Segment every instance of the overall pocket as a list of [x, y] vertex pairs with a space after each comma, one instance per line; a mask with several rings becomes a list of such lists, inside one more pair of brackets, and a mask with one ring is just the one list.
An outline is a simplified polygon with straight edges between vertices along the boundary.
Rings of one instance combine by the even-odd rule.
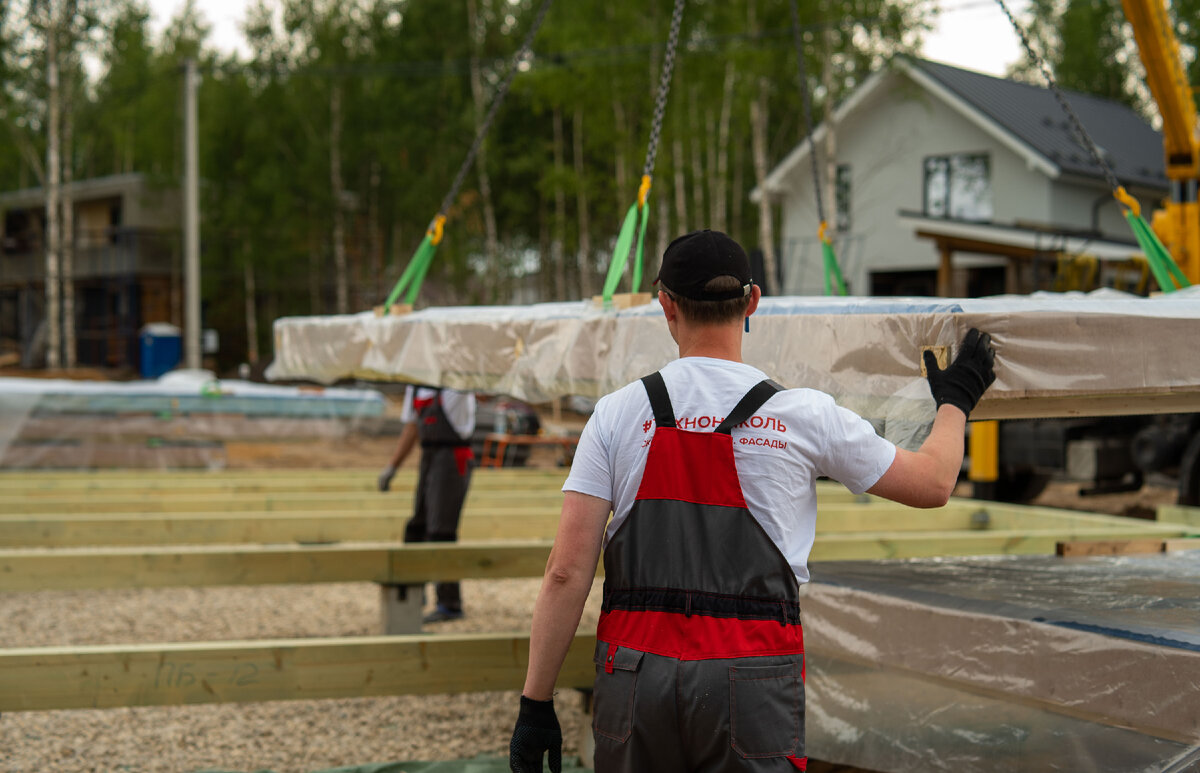
[[745, 758], [757, 758], [795, 755], [803, 757], [804, 719], [804, 691], [799, 662], [778, 665], [748, 667], [734, 666], [729, 668], [730, 692], [731, 739], [732, 747]]
[[621, 742], [627, 741], [632, 731], [637, 674], [643, 656], [643, 652], [598, 641], [594, 659], [596, 674], [593, 697], [594, 701], [593, 730], [596, 734]]

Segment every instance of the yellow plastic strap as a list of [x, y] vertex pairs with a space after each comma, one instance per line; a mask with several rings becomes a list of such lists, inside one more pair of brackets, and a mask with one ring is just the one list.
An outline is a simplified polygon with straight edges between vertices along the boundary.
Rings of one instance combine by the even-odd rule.
[[1123, 186], [1119, 186], [1114, 192], [1114, 197], [1124, 205], [1136, 216], [1141, 216], [1140, 203], [1126, 191]]
[[818, 231], [818, 236], [820, 241], [824, 243], [829, 244], [830, 242], [827, 235], [827, 224], [825, 221], [821, 221]]
[[638, 204], [639, 208], [644, 207], [651, 188], [651, 175], [643, 175], [638, 194]]
[[446, 216], [439, 214], [433, 220], [427, 230], [427, 234], [430, 238], [432, 245], [439, 245], [443, 237]]

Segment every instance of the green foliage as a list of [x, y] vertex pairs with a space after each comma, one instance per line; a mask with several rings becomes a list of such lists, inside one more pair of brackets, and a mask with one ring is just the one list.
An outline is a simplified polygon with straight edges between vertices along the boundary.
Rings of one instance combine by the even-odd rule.
[[[1124, 103], [1144, 113], [1149, 109], [1147, 92], [1139, 79], [1136, 48], [1119, 3], [1108, 0], [1032, 0], [1028, 8], [1029, 20], [1025, 25], [1027, 34], [1060, 87]], [[1045, 85], [1044, 75], [1024, 57], [1014, 69], [1015, 75], [1038, 85]]]
[[[334, 211], [339, 207], [345, 223], [346, 278], [354, 310], [381, 303], [421, 243], [476, 135], [476, 123], [489, 105], [542, 0], [476, 0], [478, 39], [470, 33], [467, 0], [253, 0], [245, 26], [248, 55], [214, 52], [197, 2], [189, 3], [160, 36], [152, 34], [145, 0], [95, 3], [93, 32], [85, 36], [98, 65], [75, 110], [75, 179], [127, 172], [146, 173], [165, 189], [178, 187], [182, 170], [182, 64], [194, 58], [203, 76], [199, 97], [203, 275], [206, 324], [221, 330], [222, 349], [239, 358], [244, 343], [247, 265], [255, 276], [261, 349], [269, 354], [270, 320], [283, 315], [334, 311]], [[440, 304], [560, 298], [598, 290], [624, 212], [634, 200], [646, 154], [673, 0], [556, 0], [486, 139], [486, 165], [500, 251], [488, 275], [484, 196], [476, 170], [468, 170], [419, 302]], [[787, 0], [688, 0], [655, 166], [646, 250], [650, 273], [657, 238], [712, 224], [723, 202], [726, 229], [751, 248], [756, 241], [749, 112], [764, 82], [770, 87], [768, 155], [776, 163], [804, 134]], [[916, 51], [928, 6], [915, 0], [828, 0], [801, 4], [806, 63], [818, 121], [825, 101], [839, 101], [896, 53]], [[36, 52], [21, 46], [22, 21], [0, 2], [0, 120], [36, 147], [31, 155], [0, 141], [0, 188], [34, 183], [30, 159], [40, 154], [43, 89]], [[335, 201], [330, 169], [337, 155], [345, 194]], [[470, 87], [473, 58], [485, 85], [478, 105]], [[340, 112], [341, 138], [333, 146], [335, 107]], [[676, 214], [676, 198], [686, 201], [686, 222]], [[669, 217], [661, 223], [659, 202], [668, 203]]]

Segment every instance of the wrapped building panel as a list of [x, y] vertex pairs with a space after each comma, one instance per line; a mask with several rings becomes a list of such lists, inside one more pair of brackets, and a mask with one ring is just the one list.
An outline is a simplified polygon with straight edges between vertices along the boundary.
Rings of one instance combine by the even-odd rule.
[[[764, 298], [744, 340], [744, 358], [786, 386], [815, 388], [832, 394], [840, 403], [875, 421], [920, 424], [932, 419], [933, 404], [920, 371], [921, 347], [954, 347], [972, 325], [992, 334], [998, 355], [997, 379], [972, 418], [1184, 412], [1200, 409], [1200, 350], [1184, 344], [1200, 335], [1200, 289], [1146, 300], [1108, 290], [1087, 294], [1042, 294], [981, 299]], [[566, 395], [601, 396], [668, 363], [677, 353], [658, 304], [607, 312], [587, 302], [510, 307], [432, 308], [401, 316], [351, 315], [279, 319], [275, 324], [275, 357], [267, 374], [271, 379], [329, 382], [350, 378], [424, 383], [508, 395], [534, 403]]]

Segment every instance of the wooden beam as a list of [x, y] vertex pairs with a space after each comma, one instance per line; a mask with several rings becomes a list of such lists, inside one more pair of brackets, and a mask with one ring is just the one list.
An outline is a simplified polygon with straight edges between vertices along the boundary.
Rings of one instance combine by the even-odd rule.
[[1085, 540], [1059, 541], [1056, 546], [1056, 555], [1063, 557], [1071, 557], [1113, 555], [1125, 555], [1159, 553], [1164, 551], [1164, 539], [1148, 539], [1116, 540]]
[[1158, 505], [1156, 512], [1156, 517], [1159, 522], [1186, 525], [1200, 530], [1200, 508], [1196, 507], [1176, 505]]
[[[300, 472], [295, 470], [194, 472], [144, 470], [135, 474], [125, 471], [72, 472], [12, 470], [0, 472], [0, 494], [53, 495], [73, 492], [122, 491], [140, 492], [159, 491], [167, 494], [225, 492], [234, 493], [264, 493], [286, 491], [375, 491], [379, 470], [315, 470]], [[472, 483], [474, 488], [497, 489], [560, 487], [569, 471], [526, 468], [501, 468], [474, 471]], [[398, 472], [392, 483], [392, 491], [413, 490], [416, 483], [416, 470], [407, 468]]]
[[405, 584], [473, 578], [541, 577], [550, 551], [549, 540], [502, 543], [440, 543], [309, 546], [257, 546], [170, 548], [127, 548], [0, 551], [0, 592], [15, 591], [344, 582], [374, 582], [386, 584]]
[[1200, 386], [1132, 394], [1126, 393], [1106, 393], [1051, 397], [1032, 395], [984, 398], [971, 413], [971, 420], [1000, 419], [1024, 419], [1143, 415], [1200, 412]]
[[[372, 582], [395, 584], [473, 578], [541, 577], [548, 556], [550, 541], [397, 544], [393, 543], [282, 546], [278, 545], [27, 550], [0, 550], [0, 591], [341, 582]], [[1115, 520], [1108, 524], [1034, 530], [970, 530], [820, 534], [811, 555], [813, 561], [995, 554], [1054, 554], [1058, 542], [1085, 539], [1125, 540], [1146, 537], [1162, 540], [1187, 536], [1187, 529], [1131, 519], [1125, 524]]]
[[1181, 530], [1166, 528], [1146, 521], [1144, 526], [1083, 527], [1066, 530], [1019, 531], [918, 532], [865, 533], [852, 535], [825, 535], [817, 538], [810, 556], [811, 561], [846, 560], [865, 560], [945, 556], [1023, 554], [1054, 555], [1058, 541], [1077, 539], [1125, 539], [1143, 536], [1165, 539], [1183, 536]]
[[[412, 494], [408, 492], [390, 493], [372, 492], [281, 492], [265, 494], [147, 494], [141, 495], [96, 493], [47, 497], [0, 495], [0, 513], [133, 513], [193, 513], [219, 511], [232, 512], [333, 511], [361, 512], [365, 510], [388, 511], [410, 511]], [[525, 507], [535, 504], [561, 506], [562, 495], [556, 488], [543, 490], [479, 491], [468, 495], [466, 507]]]
[[[506, 690], [519, 690], [524, 681], [529, 649], [529, 637], [507, 634], [469, 634], [250, 641], [205, 643], [32, 648], [0, 650], [0, 712], [359, 697]], [[578, 634], [572, 642], [558, 682], [559, 687], [590, 687], [594, 678], [594, 636]]]

